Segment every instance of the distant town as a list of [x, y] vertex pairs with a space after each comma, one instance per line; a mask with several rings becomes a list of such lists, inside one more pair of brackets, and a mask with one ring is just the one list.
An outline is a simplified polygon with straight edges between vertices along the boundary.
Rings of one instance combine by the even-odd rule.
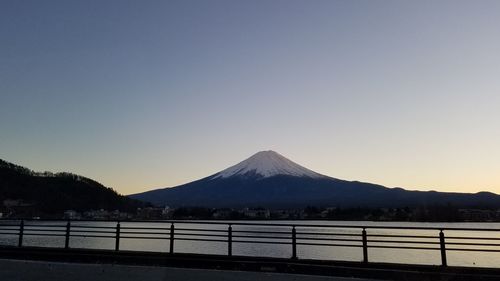
[[35, 210], [31, 204], [25, 203], [21, 200], [5, 200], [0, 208], [0, 218], [7, 219], [17, 218], [36, 219], [105, 220], [166, 220], [170, 219], [189, 220], [297, 220], [356, 220], [379, 221], [411, 221], [434, 222], [444, 221], [449, 222], [500, 222], [500, 209], [489, 209], [459, 208], [449, 205], [441, 205], [411, 208], [356, 208], [318, 207], [311, 206], [301, 209], [278, 209], [256, 208], [243, 208], [239, 209], [227, 208], [183, 207], [178, 208], [162, 207], [147, 207], [137, 208], [135, 212], [126, 212], [118, 210], [109, 210], [103, 209], [83, 211], [67, 210], [60, 214], [44, 214]]

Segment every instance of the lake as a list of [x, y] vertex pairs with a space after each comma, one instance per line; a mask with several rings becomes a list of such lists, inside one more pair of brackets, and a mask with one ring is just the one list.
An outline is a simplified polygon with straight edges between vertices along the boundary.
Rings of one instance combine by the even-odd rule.
[[[362, 245], [360, 239], [361, 229], [348, 226], [366, 226], [368, 238], [368, 257], [370, 262], [378, 262], [441, 265], [440, 250], [434, 250], [371, 248], [371, 246], [383, 246], [387, 245], [417, 247], [439, 248], [439, 230], [419, 229], [375, 229], [369, 228], [376, 226], [387, 227], [466, 228], [500, 229], [500, 223], [441, 223], [330, 221], [239, 221], [243, 223], [258, 223], [263, 225], [233, 225], [233, 255], [276, 257], [288, 258], [292, 256], [292, 246], [278, 243], [291, 241], [291, 227], [275, 225], [278, 224], [296, 224], [297, 238], [297, 255], [299, 259], [313, 259], [359, 261], [363, 259], [362, 247], [350, 247], [346, 245]], [[448, 265], [479, 267], [500, 267], [500, 253], [494, 252], [454, 251], [449, 249], [456, 248], [469, 249], [473, 246], [462, 244], [473, 243], [497, 244], [495, 240], [500, 239], [500, 231], [445, 230], [447, 249]], [[174, 253], [194, 253], [226, 255], [228, 250], [227, 239], [227, 225], [211, 225], [189, 222], [175, 225], [176, 229]], [[130, 250], [164, 252], [169, 252], [169, 241], [168, 236], [170, 223], [152, 222], [121, 222], [120, 250]], [[69, 243], [69, 248], [115, 249], [115, 232], [116, 222], [73, 221]], [[66, 221], [27, 221], [22, 246], [64, 247], [65, 239], [64, 234]], [[5, 226], [0, 237], [0, 245], [18, 245], [18, 228]], [[196, 239], [195, 233], [209, 234], [208, 239], [218, 239], [224, 242], [193, 241], [180, 239]], [[315, 242], [336, 244], [339, 246], [320, 246], [300, 245], [300, 243], [309, 243], [314, 239], [323, 239]], [[498, 247], [475, 245], [474, 249], [500, 250], [500, 243]], [[43, 226], [56, 226], [60, 232], [48, 231]], [[257, 240], [265, 243], [254, 244], [238, 242], [237, 241]], [[413, 236], [404, 238], [394, 237], [388, 238], [376, 235]], [[58, 234], [62, 236], [49, 236], [29, 235], [34, 234]], [[156, 239], [138, 239], [134, 236], [147, 236]], [[383, 242], [391, 239], [401, 241], [393, 244]], [[350, 239], [354, 241], [337, 241], [328, 238]], [[13, 221], [0, 221], [0, 226], [10, 223]], [[415, 238], [415, 236], [432, 236], [432, 238]], [[477, 240], [467, 240], [471, 237], [482, 237]], [[92, 238], [88, 235], [99, 235], [104, 237]], [[151, 234], [139, 234], [135, 232], [145, 232]], [[271, 234], [267, 232], [280, 232], [280, 234]], [[327, 235], [335, 232], [335, 237]], [[414, 243], [424, 241], [429, 244]], [[312, 227], [304, 227], [304, 225], [315, 225]], [[105, 227], [100, 230], [94, 227]], [[340, 226], [335, 228], [328, 226]]]

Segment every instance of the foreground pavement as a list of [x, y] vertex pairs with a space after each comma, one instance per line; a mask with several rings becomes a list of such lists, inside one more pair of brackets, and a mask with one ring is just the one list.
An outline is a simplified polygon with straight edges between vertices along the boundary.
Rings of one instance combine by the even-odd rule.
[[140, 266], [109, 264], [94, 264], [72, 263], [41, 261], [17, 260], [0, 259], [0, 280], [11, 281], [98, 281], [146, 281], [196, 281], [200, 280], [207, 281], [249, 281], [253, 280], [264, 281], [373, 281], [376, 279], [367, 279], [321, 276], [295, 274], [239, 271], [181, 268], [148, 266]]
[[125, 251], [86, 249], [26, 247], [0, 247], [0, 281], [33, 280], [39, 281], [50, 280], [78, 281], [109, 280], [139, 280], [143, 281], [156, 280], [237, 280], [338, 280], [393, 280], [416, 281], [500, 281], [500, 268], [481, 268], [375, 263], [280, 258], [212, 255], [177, 253], [172, 254], [156, 252]]

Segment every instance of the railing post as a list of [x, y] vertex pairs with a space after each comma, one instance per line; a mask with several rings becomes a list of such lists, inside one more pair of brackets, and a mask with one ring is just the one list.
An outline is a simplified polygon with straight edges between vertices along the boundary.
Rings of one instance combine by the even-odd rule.
[[172, 223], [170, 229], [170, 246], [169, 250], [170, 254], [173, 254], [174, 250], [174, 223]]
[[118, 222], [116, 228], [115, 245], [115, 251], [119, 251], [120, 239], [120, 222]]
[[445, 243], [445, 237], [443, 231], [444, 230], [440, 230], [439, 236], [440, 242], [440, 248], [441, 254], [442, 266], [447, 266], [446, 248]]
[[293, 226], [292, 231], [292, 259], [297, 259], [296, 241], [296, 230], [295, 226]]
[[232, 226], [233, 225], [229, 224], [228, 229], [228, 256], [232, 256]]
[[18, 247], [22, 247], [23, 242], [24, 228], [24, 220], [21, 220], [20, 224], [19, 235]]
[[365, 228], [364, 227], [362, 231], [362, 235], [363, 253], [363, 262], [366, 263], [368, 262], [368, 252], [367, 237], [367, 233]]
[[65, 249], [68, 249], [69, 247], [70, 231], [70, 222], [69, 219], [66, 225], [66, 229], [65, 242]]

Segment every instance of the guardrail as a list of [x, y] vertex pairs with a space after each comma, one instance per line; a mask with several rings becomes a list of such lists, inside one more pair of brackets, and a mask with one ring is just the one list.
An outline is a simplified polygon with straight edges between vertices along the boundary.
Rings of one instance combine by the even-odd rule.
[[[298, 259], [297, 246], [346, 247], [360, 248], [362, 255], [362, 262], [369, 263], [369, 250], [378, 248], [432, 251], [439, 251], [442, 266], [447, 266], [447, 251], [500, 252], [500, 243], [491, 243], [500, 240], [499, 236], [484, 236], [484, 234], [494, 232], [500, 234], [500, 229], [480, 228], [401, 227], [395, 226], [370, 226], [297, 224], [236, 222], [182, 221], [128, 221], [124, 222], [116, 221], [90, 221], [82, 220], [72, 221], [50, 220], [0, 220], [0, 236], [17, 236], [17, 247], [24, 247], [23, 243], [27, 236], [52, 237], [64, 237], [64, 248], [69, 249], [71, 237], [107, 239], [115, 240], [114, 251], [120, 251], [120, 239], [168, 240], [169, 254], [174, 254], [176, 241], [189, 241], [227, 243], [227, 256], [233, 256], [233, 245], [237, 243], [290, 245], [292, 254], [291, 259]], [[431, 235], [397, 234], [382, 234], [379, 230], [424, 230], [435, 234]], [[446, 236], [445, 232], [456, 231], [483, 232], [483, 236], [458, 236], [454, 235]], [[88, 222], [105, 222], [112, 225], [89, 225]], [[140, 226], [134, 226], [134, 223], [147, 223], [153, 225], [148, 227]], [[313, 231], [316, 228], [328, 229], [328, 232]], [[202, 228], [188, 227], [194, 224], [204, 227]], [[250, 227], [258, 227], [258, 230], [247, 229]], [[279, 226], [280, 231], [272, 230]], [[342, 231], [349, 228], [350, 232]], [[238, 225], [239, 229], [232, 229]]]

